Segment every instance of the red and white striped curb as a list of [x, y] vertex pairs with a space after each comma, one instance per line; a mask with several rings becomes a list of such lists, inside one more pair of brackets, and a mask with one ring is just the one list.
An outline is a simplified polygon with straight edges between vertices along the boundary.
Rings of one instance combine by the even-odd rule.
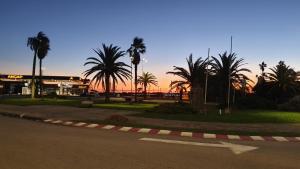
[[146, 128], [139, 128], [122, 126], [108, 125], [99, 124], [91, 123], [78, 122], [66, 121], [51, 119], [45, 119], [47, 120], [43, 120], [43, 122], [53, 124], [57, 124], [67, 126], [77, 127], [92, 128], [97, 128], [107, 130], [113, 130], [127, 132], [131, 132], [142, 133], [158, 135], [168, 135], [185, 137], [189, 137], [207, 139], [211, 139], [232, 140], [253, 141], [267, 141], [288, 142], [300, 142], [300, 137], [294, 137], [272, 136], [254, 136], [236, 135], [214, 134], [209, 133], [191, 132], [183, 132], [179, 131], [165, 130]]

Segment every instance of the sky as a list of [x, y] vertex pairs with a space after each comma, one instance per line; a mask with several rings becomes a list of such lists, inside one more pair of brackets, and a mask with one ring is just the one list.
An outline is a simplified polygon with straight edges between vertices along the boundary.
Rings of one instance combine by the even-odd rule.
[[[259, 74], [258, 64], [265, 60], [269, 68], [275, 66], [281, 59], [293, 68], [300, 71], [300, 1], [294, 0], [263, 0], [258, 1], [252, 0], [241, 0], [237, 1], [229, 0], [212, 0], [208, 1], [196, 0], [102, 0], [25, 0], [1, 0], [0, 11], [0, 73], [19, 74], [31, 74], [32, 67], [33, 52], [26, 46], [27, 38], [35, 35], [42, 30], [50, 39], [51, 50], [44, 60], [44, 75], [62, 75], [83, 76], [82, 72], [88, 68], [83, 66], [87, 57], [94, 57], [98, 56], [91, 50], [101, 47], [101, 43], [118, 45], [123, 50], [127, 50], [135, 36], [143, 38], [147, 48], [146, 54], [142, 56], [148, 61], [139, 65], [139, 73], [143, 70], [153, 73], [158, 79], [158, 87], [152, 88], [166, 91], [170, 82], [174, 77], [165, 73], [172, 70], [173, 66], [179, 66], [186, 67], [186, 58], [192, 53], [194, 57], [206, 58], [208, 48], [210, 48], [212, 56], [218, 57], [219, 54], [230, 50], [230, 36], [233, 36], [233, 50], [239, 58], [244, 58], [248, 68], [253, 72], [248, 76], [255, 80], [255, 75]], [[130, 89], [130, 83], [125, 86], [119, 85], [117, 89]], [[121, 59], [129, 64], [131, 59], [127, 56]]]

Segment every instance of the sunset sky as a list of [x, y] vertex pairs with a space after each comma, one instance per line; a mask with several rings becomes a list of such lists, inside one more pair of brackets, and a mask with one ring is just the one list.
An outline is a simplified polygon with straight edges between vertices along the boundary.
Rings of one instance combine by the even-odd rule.
[[[87, 57], [96, 56], [92, 49], [100, 47], [101, 43], [118, 45], [124, 50], [128, 49], [134, 37], [138, 36], [143, 38], [147, 47], [147, 52], [143, 57], [147, 59], [148, 63], [143, 63], [143, 69], [152, 73], [158, 77], [159, 86], [163, 91], [168, 90], [168, 85], [174, 77], [165, 73], [172, 70], [172, 66], [186, 66], [185, 58], [191, 53], [196, 57], [207, 57], [207, 49], [211, 47], [211, 55], [216, 56], [220, 53], [230, 49], [230, 36], [233, 35], [233, 51], [237, 53], [239, 57], [243, 57], [247, 63], [246, 67], [250, 68], [254, 72], [250, 75], [254, 80], [259, 71], [258, 63], [265, 61], [269, 67], [274, 67], [281, 59], [296, 70], [300, 70], [300, 1], [277, 0], [261, 1], [243, 0], [237, 1], [221, 1], [157, 0], [110, 0], [105, 1], [97, 0], [50, 0], [23, 1], [9, 0], [2, 0], [0, 7], [0, 73], [31, 74], [33, 53], [26, 45], [27, 38], [35, 35], [42, 30], [50, 39], [51, 50], [44, 60], [45, 75], [67, 75], [82, 76], [82, 72], [86, 69], [83, 65]], [[127, 56], [122, 59], [129, 64], [131, 59]], [[118, 86], [118, 90], [129, 88], [130, 84], [126, 87]], [[141, 73], [142, 64], [138, 68]]]

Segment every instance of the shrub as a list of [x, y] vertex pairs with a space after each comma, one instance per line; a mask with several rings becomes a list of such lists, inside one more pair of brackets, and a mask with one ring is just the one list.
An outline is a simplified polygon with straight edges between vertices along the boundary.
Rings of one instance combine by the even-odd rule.
[[246, 96], [237, 100], [237, 107], [240, 109], [274, 109], [276, 108], [276, 104], [273, 101], [266, 98], [253, 95], [249, 96]]
[[294, 97], [287, 102], [282, 104], [278, 105], [278, 109], [282, 110], [293, 111], [300, 111], [300, 96], [296, 96]]
[[105, 119], [106, 122], [114, 124], [122, 123], [126, 123], [130, 120], [128, 118], [122, 115], [114, 114], [116, 115], [112, 115]]

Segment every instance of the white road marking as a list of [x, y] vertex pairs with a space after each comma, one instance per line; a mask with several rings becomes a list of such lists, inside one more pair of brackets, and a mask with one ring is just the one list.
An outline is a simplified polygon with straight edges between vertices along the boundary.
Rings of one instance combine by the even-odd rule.
[[131, 127], [123, 127], [118, 130], [123, 131], [128, 131], [133, 128]]
[[229, 148], [233, 153], [238, 155], [239, 154], [254, 150], [258, 148], [258, 147], [249, 146], [243, 145], [235, 144], [224, 142], [220, 142], [221, 144], [212, 143], [208, 143], [192, 142], [188, 141], [170, 140], [166, 139], [148, 138], [140, 138], [139, 140], [145, 141], [158, 142], [173, 144], [193, 145], [196, 146], [212, 147], [221, 148]]
[[273, 138], [277, 141], [284, 142], [285, 141], [289, 141], [285, 138], [280, 136], [273, 136]]
[[63, 123], [65, 125], [70, 125], [74, 123], [72, 122], [68, 121]]
[[54, 121], [53, 121], [50, 123], [57, 124], [62, 123], [64, 121], [58, 120]]
[[171, 133], [171, 131], [169, 130], [158, 130], [160, 131], [156, 134], [165, 135], [167, 135]]
[[250, 136], [253, 140], [258, 141], [264, 141], [264, 138], [260, 136]]
[[236, 135], [227, 135], [228, 137], [228, 139], [232, 139], [235, 140], [233, 139], [239, 140], [240, 138], [240, 136]]
[[181, 134], [179, 135], [187, 137], [192, 137], [193, 135], [193, 133], [191, 132], [181, 132]]
[[204, 133], [203, 136], [203, 138], [211, 138], [215, 139], [216, 138], [216, 134], [212, 134]]
[[144, 128], [140, 128], [142, 129], [138, 130], [138, 132], [143, 133], [147, 133], [152, 129]]
[[74, 126], [79, 127], [80, 127], [86, 124], [87, 123], [80, 122], [75, 124], [74, 125]]
[[114, 125], [107, 125], [103, 127], [101, 128], [103, 129], [111, 129], [115, 127]]
[[54, 120], [51, 119], [48, 119], [44, 120], [44, 122], [50, 122]]
[[97, 124], [90, 124], [85, 127], [90, 128], [94, 128], [100, 125]]

